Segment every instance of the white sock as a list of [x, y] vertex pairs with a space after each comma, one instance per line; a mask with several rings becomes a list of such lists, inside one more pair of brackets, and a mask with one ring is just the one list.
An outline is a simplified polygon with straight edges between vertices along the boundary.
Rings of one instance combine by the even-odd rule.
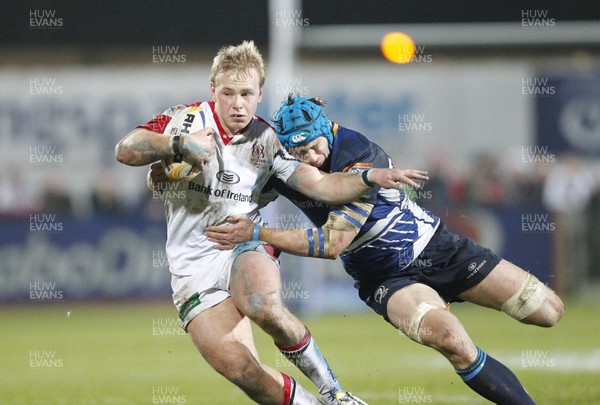
[[297, 345], [289, 347], [278, 346], [281, 353], [303, 373], [317, 388], [320, 394], [324, 396], [328, 394], [333, 396], [338, 392], [343, 390], [337, 379], [311, 335], [308, 329], [306, 329], [306, 334]]

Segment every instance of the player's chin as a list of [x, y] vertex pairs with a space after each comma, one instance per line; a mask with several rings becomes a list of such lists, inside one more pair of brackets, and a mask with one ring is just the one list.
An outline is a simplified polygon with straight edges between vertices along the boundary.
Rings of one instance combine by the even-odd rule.
[[238, 115], [236, 116], [231, 116], [230, 119], [230, 127], [233, 129], [239, 130], [245, 127], [249, 124], [250, 121], [247, 116]]
[[306, 160], [305, 163], [309, 164], [311, 166], [316, 168], [320, 168], [323, 165], [324, 161], [314, 161]]

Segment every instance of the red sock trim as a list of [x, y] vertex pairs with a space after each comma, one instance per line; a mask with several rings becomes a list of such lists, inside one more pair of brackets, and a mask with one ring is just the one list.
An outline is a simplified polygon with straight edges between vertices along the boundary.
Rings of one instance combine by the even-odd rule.
[[295, 381], [289, 376], [281, 372], [284, 382], [283, 391], [283, 395], [281, 405], [291, 405], [294, 397], [295, 387]]
[[275, 344], [281, 351], [290, 352], [294, 352], [302, 349], [308, 345], [312, 337], [311, 333], [310, 332], [306, 326], [305, 327], [306, 332], [304, 337], [302, 338], [298, 344], [291, 346], [284, 346], [278, 345], [276, 342]]

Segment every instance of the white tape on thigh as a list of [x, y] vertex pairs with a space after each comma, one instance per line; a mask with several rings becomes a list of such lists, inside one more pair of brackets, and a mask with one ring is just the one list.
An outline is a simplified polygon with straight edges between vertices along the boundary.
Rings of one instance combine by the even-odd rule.
[[542, 283], [533, 274], [529, 274], [521, 286], [515, 293], [515, 294], [504, 303], [501, 310], [517, 320], [522, 320], [540, 308], [546, 299], [548, 294], [548, 288]]
[[420, 343], [422, 343], [421, 339], [419, 335], [419, 331], [420, 325], [426, 313], [433, 309], [448, 309], [446, 305], [438, 303], [424, 301], [417, 306], [411, 318], [406, 335], [410, 338]]

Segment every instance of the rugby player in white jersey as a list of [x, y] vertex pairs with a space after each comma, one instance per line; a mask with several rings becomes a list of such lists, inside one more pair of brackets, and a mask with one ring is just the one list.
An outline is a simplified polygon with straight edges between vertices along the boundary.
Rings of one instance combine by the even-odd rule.
[[[399, 187], [399, 181], [417, 186], [413, 179], [422, 179], [420, 172], [384, 169], [372, 171], [368, 178], [359, 174], [326, 174], [291, 157], [280, 144], [273, 129], [254, 114], [262, 97], [262, 87], [265, 79], [263, 58], [251, 41], [221, 49], [214, 60], [210, 80], [211, 101], [192, 104], [202, 110], [206, 128], [189, 135], [164, 136], [163, 131], [168, 122], [183, 106], [172, 107], [155, 119], [129, 133], [116, 145], [116, 159], [122, 163], [133, 166], [147, 165], [160, 160], [182, 154], [184, 161], [199, 165], [203, 172], [191, 180], [174, 183], [182, 190], [186, 190], [185, 198], [165, 198], [168, 237], [166, 250], [172, 277], [173, 298], [183, 326], [204, 358], [213, 368], [239, 387], [254, 401], [264, 404], [319, 404], [319, 400], [289, 377], [260, 363], [251, 332], [250, 319], [255, 322], [273, 338], [276, 345], [312, 381], [327, 404], [365, 404], [360, 399], [343, 390], [315, 343], [305, 325], [288, 311], [281, 299], [281, 283], [277, 261], [268, 245], [257, 241], [240, 244], [232, 251], [218, 251], [203, 233], [207, 226], [224, 224], [229, 215], [243, 214], [260, 223], [258, 202], [261, 189], [272, 175], [313, 199], [332, 204], [348, 203], [371, 190], [371, 183], [384, 187]], [[226, 184], [217, 174], [224, 170], [237, 175], [239, 182]]]
[[[563, 303], [557, 295], [534, 276], [470, 240], [449, 232], [439, 218], [411, 201], [402, 190], [376, 189], [350, 204], [330, 207], [318, 204], [274, 178], [266, 185], [287, 198], [305, 213], [318, 228], [287, 230], [265, 228], [241, 216], [230, 217], [231, 226], [207, 227], [206, 235], [225, 249], [247, 240], [260, 239], [283, 251], [298, 255], [329, 258], [341, 257], [345, 269], [355, 280], [361, 299], [389, 322], [413, 340], [435, 349], [446, 357], [462, 380], [477, 393], [493, 402], [503, 404], [532, 404], [533, 400], [508, 368], [475, 345], [458, 318], [449, 311], [449, 301], [467, 301], [502, 311], [524, 323], [540, 326], [553, 326], [563, 315]], [[321, 100], [290, 96], [281, 106], [275, 115], [275, 128], [282, 144], [298, 158], [326, 171], [366, 171], [390, 165], [390, 159], [381, 148], [360, 134], [328, 120], [323, 109]]]

